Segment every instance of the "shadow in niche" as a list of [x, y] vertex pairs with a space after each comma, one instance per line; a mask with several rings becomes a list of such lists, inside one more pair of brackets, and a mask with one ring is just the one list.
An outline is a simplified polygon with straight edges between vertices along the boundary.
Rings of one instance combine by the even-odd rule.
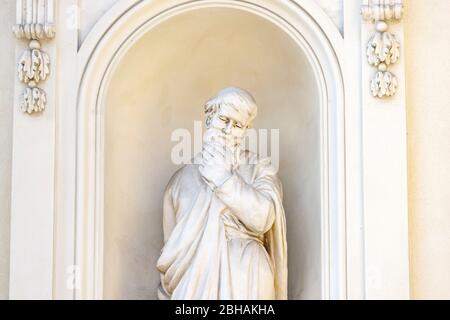
[[284, 188], [284, 199], [288, 228], [289, 268], [289, 298], [294, 299], [320, 299], [321, 282], [320, 159], [320, 116], [318, 92], [313, 72], [303, 52], [288, 35], [264, 19], [237, 9], [209, 8], [195, 10], [170, 19], [157, 26], [136, 42], [121, 60], [107, 89], [105, 163], [105, 237], [104, 260], [104, 297], [108, 299], [155, 299], [159, 276], [155, 266], [163, 243], [162, 232], [162, 198], [165, 185], [178, 167], [170, 161], [171, 148], [177, 143], [171, 141], [171, 133], [179, 127], [193, 131], [194, 121], [203, 120], [203, 103], [221, 88], [232, 85], [246, 88], [255, 96], [259, 107], [259, 114], [255, 124], [255, 129], [280, 129], [280, 174]]

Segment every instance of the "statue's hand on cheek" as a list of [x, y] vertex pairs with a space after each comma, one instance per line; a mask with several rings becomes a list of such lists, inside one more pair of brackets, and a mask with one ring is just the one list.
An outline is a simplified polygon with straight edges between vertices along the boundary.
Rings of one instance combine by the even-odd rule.
[[209, 143], [204, 145], [202, 153], [203, 158], [199, 168], [200, 173], [205, 180], [211, 183], [216, 187], [220, 186], [227, 180], [232, 176], [233, 155], [232, 151], [222, 145], [218, 143]]

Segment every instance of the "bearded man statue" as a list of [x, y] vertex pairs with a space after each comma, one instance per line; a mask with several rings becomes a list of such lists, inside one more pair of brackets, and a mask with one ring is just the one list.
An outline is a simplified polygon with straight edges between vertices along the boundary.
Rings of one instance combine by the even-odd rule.
[[164, 247], [156, 265], [161, 274], [161, 283], [158, 289], [158, 299], [205, 299], [210, 300], [255, 299], [287, 299], [287, 252], [285, 215], [282, 203], [282, 185], [269, 159], [261, 159], [255, 154], [242, 149], [242, 141], [257, 113], [257, 105], [251, 94], [241, 88], [231, 87], [222, 90], [205, 104], [206, 124], [202, 152], [193, 159], [193, 164], [185, 165], [172, 176], [165, 190], [163, 208]]

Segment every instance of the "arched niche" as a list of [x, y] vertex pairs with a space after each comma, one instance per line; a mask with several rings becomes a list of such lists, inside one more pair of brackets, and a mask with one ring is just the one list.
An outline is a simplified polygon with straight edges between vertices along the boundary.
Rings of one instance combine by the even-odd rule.
[[243, 86], [254, 94], [259, 104], [259, 115], [255, 128], [280, 129], [280, 175], [284, 183], [286, 211], [288, 226], [289, 268], [289, 296], [294, 299], [345, 297], [345, 260], [343, 154], [343, 92], [340, 65], [340, 35], [330, 21], [312, 1], [170, 1], [124, 1], [112, 9], [90, 34], [80, 52], [82, 71], [79, 77], [77, 191], [77, 264], [82, 268], [81, 289], [76, 292], [78, 298], [154, 298], [158, 275], [154, 265], [162, 245], [161, 215], [162, 211], [161, 199], [165, 185], [176, 167], [170, 160], [171, 134], [177, 128], [193, 129], [193, 121], [202, 119], [202, 104], [221, 87], [229, 85]]

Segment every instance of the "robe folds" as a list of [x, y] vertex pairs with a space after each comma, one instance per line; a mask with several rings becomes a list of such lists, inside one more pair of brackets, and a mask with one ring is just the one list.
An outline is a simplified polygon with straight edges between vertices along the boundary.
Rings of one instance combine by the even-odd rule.
[[269, 159], [259, 160], [256, 155], [242, 150], [240, 164], [224, 184], [213, 190], [203, 179], [196, 164], [186, 165], [180, 169], [173, 175], [166, 188], [164, 196], [163, 213], [164, 245], [157, 263], [157, 267], [161, 274], [161, 283], [158, 289], [158, 299], [192, 300], [271, 299], [287, 299], [287, 252], [285, 215], [282, 204], [282, 187], [275, 170], [270, 164]]

